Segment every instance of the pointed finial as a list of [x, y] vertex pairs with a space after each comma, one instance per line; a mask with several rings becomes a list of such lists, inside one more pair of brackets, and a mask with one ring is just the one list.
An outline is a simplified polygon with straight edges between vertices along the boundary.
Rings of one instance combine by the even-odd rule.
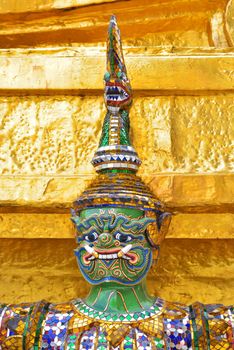
[[107, 112], [103, 125], [101, 138], [98, 149], [95, 154], [92, 163], [97, 172], [136, 172], [140, 166], [141, 162], [134, 148], [132, 147], [129, 136], [129, 130], [130, 126], [129, 117], [129, 111], [132, 101], [132, 92], [130, 82], [128, 78], [122, 50], [120, 31], [117, 25], [116, 17], [113, 15], [110, 20], [108, 31], [107, 48], [107, 61], [106, 68], [107, 70], [104, 76], [104, 81], [105, 87], [104, 96]]
[[[121, 109], [129, 109], [131, 105], [132, 101], [132, 94], [130, 82], [127, 76], [127, 72], [125, 64], [124, 59], [121, 40], [120, 31], [117, 24], [116, 17], [112, 14], [110, 21], [108, 32], [107, 47], [107, 51], [106, 72], [104, 76], [105, 87], [105, 91], [104, 96], [106, 104], [108, 110], [116, 112]], [[119, 91], [109, 88], [118, 86], [121, 88]], [[118, 94], [114, 94], [115, 91]]]

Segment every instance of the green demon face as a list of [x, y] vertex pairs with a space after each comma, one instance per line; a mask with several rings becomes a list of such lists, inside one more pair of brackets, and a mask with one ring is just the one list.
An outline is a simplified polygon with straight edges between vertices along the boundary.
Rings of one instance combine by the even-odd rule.
[[146, 275], [152, 263], [152, 252], [151, 247], [146, 237], [145, 232], [148, 225], [154, 221], [153, 219], [144, 217], [144, 211], [125, 208], [106, 208], [104, 209], [88, 209], [81, 211], [80, 216], [72, 215], [72, 221], [74, 222], [78, 232], [78, 246], [75, 252], [80, 269], [86, 280], [92, 284], [99, 284], [105, 282], [115, 282], [126, 285], [133, 285], [139, 283]]

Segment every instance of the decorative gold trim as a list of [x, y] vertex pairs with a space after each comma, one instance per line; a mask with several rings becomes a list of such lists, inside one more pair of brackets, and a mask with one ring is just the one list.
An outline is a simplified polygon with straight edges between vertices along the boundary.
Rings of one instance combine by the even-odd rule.
[[133, 289], [135, 288], [131, 288], [131, 289], [134, 294], [136, 298], [138, 303], [143, 310], [144, 308], [141, 303], [135, 290]]
[[99, 297], [102, 290], [101, 286], [96, 297], [94, 301], [91, 305], [93, 306], [97, 301]]

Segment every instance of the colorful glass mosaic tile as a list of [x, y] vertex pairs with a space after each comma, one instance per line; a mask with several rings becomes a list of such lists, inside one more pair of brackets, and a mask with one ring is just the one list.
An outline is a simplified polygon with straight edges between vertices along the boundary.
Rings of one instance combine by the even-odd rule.
[[68, 326], [68, 323], [71, 318], [73, 314], [71, 313], [58, 313], [52, 310], [48, 312], [48, 313], [45, 320], [43, 329], [42, 340], [41, 348], [44, 350], [44, 349], [49, 350], [64, 350], [64, 346], [66, 338]]
[[166, 339], [166, 343], [169, 348], [175, 350], [179, 349], [186, 350], [191, 349], [191, 327], [190, 322], [188, 317], [186, 317], [182, 319], [173, 319], [175, 320], [169, 319], [165, 319], [164, 322], [165, 331]]
[[136, 337], [137, 349], [140, 350], [151, 350], [151, 342], [149, 337], [145, 334], [136, 329]]
[[97, 329], [94, 327], [89, 330], [84, 332], [83, 332], [82, 336], [80, 340], [80, 345], [79, 349], [82, 350], [94, 350], [95, 348], [97, 332]]
[[133, 328], [130, 332], [125, 338], [123, 342], [123, 346], [124, 350], [130, 349], [128, 350], [134, 349], [135, 332], [135, 331]]

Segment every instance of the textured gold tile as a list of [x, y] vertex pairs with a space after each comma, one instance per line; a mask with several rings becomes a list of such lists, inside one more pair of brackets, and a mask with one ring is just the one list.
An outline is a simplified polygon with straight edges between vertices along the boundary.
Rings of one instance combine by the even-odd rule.
[[[75, 238], [75, 230], [70, 220], [70, 214], [54, 213], [24, 213], [21, 208], [21, 212], [15, 213], [0, 213], [0, 221], [1, 225], [0, 238], [24, 238], [28, 239], [39, 238], [53, 239], [55, 238], [62, 239], [66, 238], [73, 239]], [[167, 238], [177, 238], [222, 239], [234, 238], [234, 221], [233, 214], [227, 213], [223, 214], [219, 213], [213, 214], [208, 214], [181, 214], [173, 215], [167, 236]]]
[[[174, 174], [156, 175], [148, 176], [144, 174], [143, 179], [150, 187], [154, 193], [166, 206], [168, 210], [173, 212], [196, 213], [202, 212], [213, 213], [219, 212], [224, 213], [233, 212], [233, 187], [234, 176], [230, 174], [200, 175], [192, 174]], [[88, 175], [72, 177], [53, 176], [55, 177], [13, 176], [0, 176], [0, 184], [1, 212], [16, 212], [20, 211], [31, 212], [67, 212], [73, 202], [89, 184], [92, 178]]]
[[[56, 90], [64, 92], [73, 90], [84, 93], [88, 90], [103, 90], [103, 75], [105, 71], [105, 59], [106, 61], [105, 49], [91, 48], [79, 48], [77, 50], [65, 48], [53, 48], [46, 50], [15, 50], [1, 51], [0, 62], [2, 68], [0, 72], [0, 89], [8, 90], [12, 93], [26, 90], [27, 93], [37, 93], [37, 91], [43, 89], [47, 91]], [[181, 54], [158, 54], [159, 49], [142, 52], [142, 48], [133, 50], [127, 49], [125, 57], [126, 64], [129, 75], [134, 91], [170, 90], [175, 91], [189, 91], [214, 90], [218, 91], [227, 90], [233, 91], [233, 53], [230, 51], [221, 53], [213, 51], [202, 54], [192, 54], [188, 51]], [[87, 77], [88, 71], [89, 79]]]
[[103, 3], [117, 1], [115, 0], [65, 0], [67, 1], [59, 0], [30, 0], [30, 2], [26, 1], [28, 0], [23, 0], [19, 2], [16, 0], [11, 0], [6, 2], [2, 2], [0, 9], [0, 13], [2, 14], [13, 13], [17, 13], [32, 12], [41, 11], [39, 12], [46, 11], [56, 9], [68, 9], [72, 7], [77, 7]]
[[232, 46], [234, 45], [234, 31], [233, 27], [234, 15], [234, 2], [233, 0], [229, 0], [226, 8], [225, 15], [226, 24], [226, 28], [228, 35], [228, 39], [231, 47]]
[[170, 209], [180, 213], [173, 217], [168, 237], [162, 248], [158, 269], [153, 268], [148, 280], [151, 292], [167, 299], [190, 303], [194, 301], [230, 303], [234, 286], [232, 242], [233, 226], [233, 181], [230, 143], [233, 138], [233, 65], [232, 0], [154, 1], [111, 1], [87, 0], [79, 1], [79, 5], [90, 4], [78, 9], [69, 7], [78, 5], [77, 1], [44, 0], [20, 1], [13, 0], [4, 3], [0, 10], [0, 66], [0, 172], [1, 237], [0, 242], [0, 301], [11, 302], [32, 301], [44, 298], [50, 301], [64, 301], [87, 293], [88, 287], [78, 271], [73, 253], [75, 245], [68, 212], [71, 203], [84, 189], [95, 175], [90, 162], [96, 148], [105, 111], [102, 95], [102, 80], [105, 67], [105, 39], [109, 17], [113, 12], [117, 15], [122, 34], [127, 67], [135, 94], [131, 115], [133, 143], [144, 162], [139, 172], [155, 193]]
[[[0, 122], [1, 130], [0, 149], [1, 153], [0, 164], [0, 170], [3, 175], [43, 175], [48, 174], [74, 176], [85, 174], [95, 174], [90, 163], [97, 146], [105, 111], [103, 97], [53, 96], [16, 96], [14, 97], [0, 97]], [[231, 160], [231, 141], [233, 137], [233, 120], [232, 116], [234, 111], [233, 95], [213, 95], [209, 96], [174, 96], [135, 97], [131, 112], [132, 140], [143, 162], [139, 173], [151, 175], [160, 172], [180, 172], [187, 173], [228, 172], [232, 170], [233, 164]]]
[[[125, 1], [103, 0], [47, 0], [33, 0], [29, 2], [25, 0], [21, 1], [12, 0], [3, 3], [0, 9], [1, 22], [0, 35], [0, 46], [5, 47], [60, 45], [67, 44], [76, 46], [80, 44], [87, 45], [91, 43], [102, 44], [105, 40], [106, 24], [113, 13], [117, 16], [123, 36], [125, 45], [144, 46], [163, 46], [172, 51], [177, 47], [201, 48], [215, 45], [217, 41], [212, 39], [220, 33], [219, 27], [212, 25], [212, 19], [219, 10], [223, 15], [227, 4], [227, 0], [218, 0], [214, 1], [204, 0], [180, 0], [162, 1], [152, 0], [148, 1], [138, 0]], [[32, 16], [27, 15], [32, 12]]]
[[[1, 239], [0, 262], [1, 269], [0, 292], [0, 301], [5, 302], [14, 302], [33, 301], [43, 299], [51, 301], [61, 302], [77, 297], [83, 297], [88, 291], [89, 287], [79, 272], [73, 252], [76, 243], [70, 239], [20, 239]], [[153, 268], [148, 279], [148, 283], [151, 293], [158, 295], [170, 301], [176, 301], [190, 303], [197, 300], [208, 303], [214, 302], [228, 304], [232, 302], [234, 284], [232, 240], [167, 239], [162, 246], [158, 267]]]

